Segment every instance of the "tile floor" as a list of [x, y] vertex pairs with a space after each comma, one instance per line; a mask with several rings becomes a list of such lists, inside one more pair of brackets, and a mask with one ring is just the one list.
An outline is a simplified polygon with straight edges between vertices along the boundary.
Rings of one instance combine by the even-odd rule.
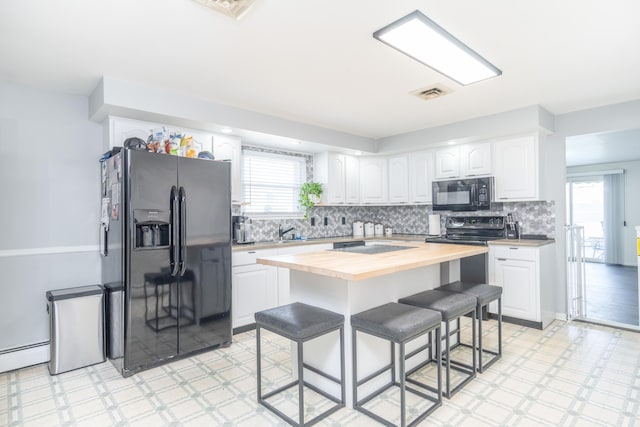
[[[556, 321], [544, 331], [508, 324], [504, 325], [504, 357], [433, 413], [422, 425], [457, 426], [640, 426], [640, 334], [596, 325]], [[237, 335], [231, 348], [205, 353], [123, 379], [109, 362], [50, 377], [45, 364], [0, 374], [0, 426], [51, 426], [64, 425], [115, 426], [260, 426], [285, 425], [281, 420], [256, 403], [255, 335], [253, 331]], [[271, 365], [266, 368], [267, 385], [288, 376], [288, 341], [265, 333], [264, 350], [266, 359]], [[326, 426], [368, 426], [377, 424], [360, 413], [344, 408], [319, 424]], [[380, 408], [395, 408], [393, 392], [389, 392], [379, 401]], [[495, 321], [490, 321], [487, 329], [495, 330]], [[315, 411], [314, 402], [310, 400], [311, 411]]]

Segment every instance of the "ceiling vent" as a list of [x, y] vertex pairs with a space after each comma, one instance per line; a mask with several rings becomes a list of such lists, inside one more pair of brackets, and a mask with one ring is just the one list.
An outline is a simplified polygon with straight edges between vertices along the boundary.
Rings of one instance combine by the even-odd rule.
[[415, 91], [409, 92], [412, 94], [421, 98], [425, 100], [429, 100], [440, 97], [452, 92], [452, 90], [448, 88], [441, 84], [437, 84], [430, 87], [426, 88], [419, 89]]
[[233, 18], [238, 19], [245, 13], [248, 11], [255, 1], [256, 0], [194, 0], [194, 1]]

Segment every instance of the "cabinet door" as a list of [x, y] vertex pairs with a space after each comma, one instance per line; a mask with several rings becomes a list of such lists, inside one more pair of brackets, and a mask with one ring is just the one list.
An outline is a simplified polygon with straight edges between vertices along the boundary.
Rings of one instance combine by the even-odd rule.
[[522, 200], [535, 200], [539, 199], [538, 180], [538, 174], [537, 141], [535, 135], [493, 142], [493, 150], [495, 185], [495, 201]]
[[494, 276], [495, 284], [503, 287], [502, 302], [502, 313], [503, 315], [536, 322], [540, 321], [539, 308], [539, 295], [537, 283], [537, 270], [536, 263], [531, 261], [526, 261], [497, 258], [494, 261]]
[[409, 156], [409, 201], [412, 203], [428, 203], [432, 202], [433, 161], [433, 152], [429, 151], [413, 153]]
[[468, 144], [459, 147], [460, 159], [460, 172], [461, 176], [474, 176], [491, 175], [491, 143], [479, 143], [477, 144]]
[[388, 186], [389, 196], [388, 198], [390, 203], [407, 203], [409, 198], [408, 187], [408, 163], [407, 156], [396, 156], [388, 159]]
[[440, 149], [435, 151], [435, 179], [455, 178], [460, 176], [459, 159], [459, 147], [448, 147], [450, 148]]
[[332, 204], [344, 204], [346, 200], [345, 198], [346, 172], [346, 162], [345, 155], [330, 153], [328, 157], [328, 171], [327, 194], [327, 203]]
[[241, 166], [241, 142], [240, 138], [226, 135], [213, 135], [213, 153], [216, 160], [230, 161], [232, 165], [231, 172], [231, 190], [232, 202], [238, 203], [242, 201]]
[[274, 307], [278, 304], [277, 287], [277, 268], [258, 264], [232, 267], [233, 300], [232, 325], [235, 328], [251, 324], [255, 322], [254, 316], [255, 312]]
[[359, 181], [360, 183], [359, 170], [359, 160], [357, 157], [349, 156], [345, 156], [346, 172], [345, 197], [346, 204], [358, 204], [360, 200]]
[[387, 203], [388, 195], [387, 163], [386, 158], [361, 158], [360, 163], [360, 192], [361, 202], [366, 204], [375, 203]]

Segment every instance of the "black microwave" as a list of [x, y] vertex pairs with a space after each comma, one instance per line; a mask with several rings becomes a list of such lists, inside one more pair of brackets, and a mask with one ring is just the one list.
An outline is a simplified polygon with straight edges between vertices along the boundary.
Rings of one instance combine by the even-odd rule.
[[432, 195], [433, 211], [439, 211], [445, 210], [454, 211], [471, 211], [490, 210], [493, 197], [493, 177], [482, 177], [484, 178], [461, 179], [442, 181], [434, 181], [432, 184]]

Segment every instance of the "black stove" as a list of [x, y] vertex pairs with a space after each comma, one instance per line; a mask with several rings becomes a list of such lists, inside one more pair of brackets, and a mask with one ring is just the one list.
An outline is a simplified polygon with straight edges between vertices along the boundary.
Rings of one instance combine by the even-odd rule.
[[501, 216], [467, 216], [465, 217], [457, 216], [455, 217], [447, 217], [445, 223], [446, 232], [444, 237], [426, 237], [425, 242], [432, 243], [465, 244], [486, 246], [488, 241], [502, 239], [506, 237], [505, 217]]

